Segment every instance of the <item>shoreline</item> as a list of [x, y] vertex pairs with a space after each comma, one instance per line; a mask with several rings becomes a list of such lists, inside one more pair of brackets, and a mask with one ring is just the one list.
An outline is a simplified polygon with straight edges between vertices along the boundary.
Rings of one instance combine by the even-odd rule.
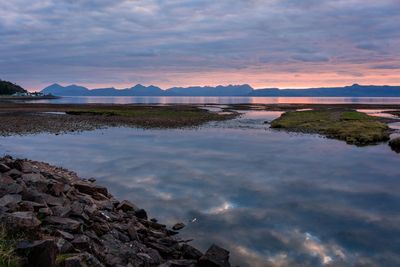
[[14, 159], [8, 155], [0, 159], [0, 217], [7, 234], [3, 234], [12, 251], [9, 260], [19, 266], [35, 266], [48, 267], [79, 266], [139, 266], [155, 266], [230, 267], [228, 251], [213, 244], [204, 254], [178, 237], [178, 231], [185, 226], [179, 222], [170, 229], [153, 219], [148, 219], [147, 212], [129, 201], [120, 201], [113, 197], [105, 187], [96, 184], [94, 179], [82, 179], [73, 172], [41, 162], [24, 159]]
[[63, 97], [50, 95], [40, 96], [8, 96], [0, 95], [0, 102], [3, 101], [11, 101], [15, 100], [20, 101], [24, 101], [41, 100], [59, 99]]

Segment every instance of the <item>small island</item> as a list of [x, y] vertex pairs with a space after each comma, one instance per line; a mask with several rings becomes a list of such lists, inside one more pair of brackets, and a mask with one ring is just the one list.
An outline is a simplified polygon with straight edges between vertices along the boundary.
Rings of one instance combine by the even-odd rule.
[[317, 133], [325, 136], [331, 138], [345, 141], [346, 143], [360, 146], [374, 144], [387, 141], [390, 139], [390, 130], [386, 123], [382, 122], [380, 118], [370, 116], [366, 114], [352, 110], [332, 110], [326, 109], [324, 110], [291, 111], [285, 113], [280, 117], [271, 122], [271, 128], [278, 129], [283, 129], [294, 132], [313, 133]]

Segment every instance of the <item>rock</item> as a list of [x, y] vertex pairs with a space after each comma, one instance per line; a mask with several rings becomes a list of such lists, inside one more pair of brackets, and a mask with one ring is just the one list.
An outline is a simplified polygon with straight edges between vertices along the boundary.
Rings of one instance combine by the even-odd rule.
[[46, 208], [46, 205], [44, 204], [39, 203], [30, 201], [21, 201], [19, 204], [19, 211], [37, 211], [42, 208]]
[[3, 173], [8, 171], [12, 169], [5, 164], [1, 163], [0, 164], [0, 172]]
[[72, 252], [74, 249], [74, 248], [70, 242], [62, 238], [59, 238], [56, 242], [56, 243], [59, 253], [63, 254]]
[[50, 194], [57, 197], [61, 196], [61, 195], [64, 191], [65, 187], [64, 184], [58, 183], [54, 183], [52, 184], [51, 185], [49, 191]]
[[199, 260], [198, 265], [198, 267], [230, 267], [229, 258], [229, 251], [226, 250], [218, 246], [213, 244], [207, 251]]
[[[120, 202], [108, 193], [106, 188], [95, 185], [93, 179], [89, 182], [85, 180], [80, 180], [74, 173], [42, 163], [36, 163], [24, 160], [15, 160], [9, 157], [0, 158], [0, 169], [5, 173], [0, 173], [0, 219], [9, 229], [21, 228], [32, 233], [32, 237], [45, 239], [40, 241], [22, 242], [18, 245], [18, 253], [21, 257], [21, 266], [84, 267], [90, 266], [101, 267], [107, 266], [124, 267], [152, 266], [199, 267], [210, 266], [225, 267], [229, 266], [229, 252], [216, 246], [211, 247], [205, 255], [190, 245], [182, 244], [182, 240], [172, 237], [179, 232], [172, 230], [180, 230], [186, 226], [182, 223], [177, 223], [170, 229], [153, 219], [149, 220], [145, 210], [126, 200]], [[56, 253], [60, 253], [55, 264], [54, 259]], [[43, 223], [38, 218], [42, 219]]]
[[44, 181], [44, 177], [39, 173], [23, 173], [21, 177], [24, 181], [26, 183], [37, 183], [43, 181]]
[[14, 212], [8, 215], [7, 218], [7, 223], [12, 226], [27, 229], [31, 229], [35, 228], [41, 224], [41, 223], [33, 212], [28, 211], [26, 212]]
[[81, 192], [89, 195], [93, 195], [95, 193], [99, 193], [104, 195], [105, 196], [109, 195], [108, 194], [108, 192], [106, 188], [101, 186], [95, 185], [91, 183], [80, 181], [73, 183], [73, 186], [79, 190]]
[[400, 137], [396, 138], [395, 138], [389, 141], [389, 145], [393, 151], [397, 152], [395, 153], [400, 153]]
[[55, 226], [61, 227], [61, 229], [67, 230], [76, 231], [80, 228], [81, 224], [80, 222], [72, 219], [68, 218], [53, 216], [49, 216], [45, 218], [45, 222], [48, 224], [57, 225]]
[[56, 233], [57, 235], [62, 237], [63, 238], [67, 240], [73, 240], [74, 238], [75, 237], [71, 234], [67, 232], [61, 230], [57, 230]]
[[23, 190], [23, 185], [17, 183], [15, 180], [8, 176], [4, 176], [0, 175], [0, 191], [1, 191], [7, 194], [18, 194], [22, 192]]
[[21, 176], [21, 172], [16, 169], [12, 169], [8, 171], [3, 174], [11, 177], [15, 179], [20, 177]]
[[117, 210], [121, 210], [125, 212], [130, 211], [136, 211], [140, 209], [137, 206], [130, 202], [126, 200], [124, 200], [118, 205], [117, 206]]
[[176, 231], [183, 229], [186, 225], [183, 223], [177, 223], [171, 228]]
[[138, 236], [135, 226], [132, 224], [131, 223], [128, 227], [127, 231], [128, 231], [129, 236], [132, 241], [138, 240]]
[[147, 213], [144, 209], [140, 209], [136, 211], [135, 212], [135, 216], [138, 218], [147, 220], [145, 219], [149, 218], [147, 217]]
[[20, 195], [16, 194], [8, 194], [0, 198], [0, 206], [6, 206], [12, 203], [18, 204], [21, 201], [22, 197]]
[[85, 235], [78, 235], [80, 236], [76, 236], [72, 242], [71, 242], [74, 247], [75, 248], [81, 250], [85, 250], [89, 248], [90, 239]]
[[159, 267], [195, 267], [196, 265], [196, 261], [191, 260], [187, 260], [185, 259], [183, 260], [170, 260], [158, 266]]
[[54, 216], [62, 217], [66, 217], [71, 211], [71, 209], [69, 205], [64, 205], [66, 206], [57, 206], [51, 207], [52, 211]]
[[57, 246], [53, 240], [40, 240], [38, 241], [29, 242], [27, 241], [23, 241], [17, 244], [16, 249], [17, 253], [21, 256], [27, 257], [29, 264], [28, 266], [53, 267], [55, 266], [56, 256], [58, 252]]
[[203, 255], [200, 251], [193, 247], [187, 244], [183, 244], [181, 249], [183, 253], [183, 258], [188, 259], [192, 259], [197, 260]]
[[80, 253], [82, 254], [73, 255], [69, 255], [71, 256], [65, 258], [59, 265], [59, 267], [89, 267], [87, 266], [94, 267], [104, 267], [104, 265], [98, 261], [99, 260], [92, 255], [88, 253]]

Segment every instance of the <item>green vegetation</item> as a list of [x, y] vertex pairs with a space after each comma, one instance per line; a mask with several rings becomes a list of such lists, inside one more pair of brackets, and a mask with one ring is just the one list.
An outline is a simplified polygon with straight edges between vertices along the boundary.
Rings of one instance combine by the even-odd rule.
[[211, 121], [215, 121], [229, 119], [234, 117], [238, 114], [221, 114], [210, 112], [206, 110], [198, 108], [194, 106], [182, 106], [177, 105], [173, 106], [131, 106], [107, 107], [90, 108], [70, 109], [66, 110], [66, 113], [70, 115], [81, 115], [92, 116], [92, 119], [96, 119], [106, 121], [111, 121], [118, 124], [135, 125], [143, 127], [168, 128], [172, 128], [190, 126], [196, 126]]
[[4, 81], [0, 80], [0, 95], [11, 95], [18, 92], [19, 93], [26, 93], [27, 91], [21, 87], [17, 85], [7, 81]]
[[349, 144], [362, 145], [375, 144], [375, 143], [389, 140], [389, 136], [390, 132], [388, 126], [384, 123], [379, 121], [379, 118], [369, 116], [364, 113], [354, 111], [332, 110], [312, 110], [310, 111], [303, 111], [285, 112], [282, 116], [271, 123], [271, 128], [282, 128], [290, 131], [312, 133], [318, 133], [328, 137], [345, 141]]
[[14, 267], [18, 266], [18, 259], [19, 259], [15, 253], [15, 245], [16, 239], [9, 235], [9, 234], [6, 230], [5, 226], [1, 225], [0, 226], [0, 266], [3, 267]]

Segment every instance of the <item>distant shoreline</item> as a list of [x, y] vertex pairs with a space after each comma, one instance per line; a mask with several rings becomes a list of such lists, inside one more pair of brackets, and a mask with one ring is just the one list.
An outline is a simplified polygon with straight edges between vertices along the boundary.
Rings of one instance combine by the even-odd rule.
[[4, 95], [0, 95], [0, 101], [5, 100], [35, 100], [58, 99], [62, 97], [60, 96], [49, 95], [41, 96], [16, 96]]

